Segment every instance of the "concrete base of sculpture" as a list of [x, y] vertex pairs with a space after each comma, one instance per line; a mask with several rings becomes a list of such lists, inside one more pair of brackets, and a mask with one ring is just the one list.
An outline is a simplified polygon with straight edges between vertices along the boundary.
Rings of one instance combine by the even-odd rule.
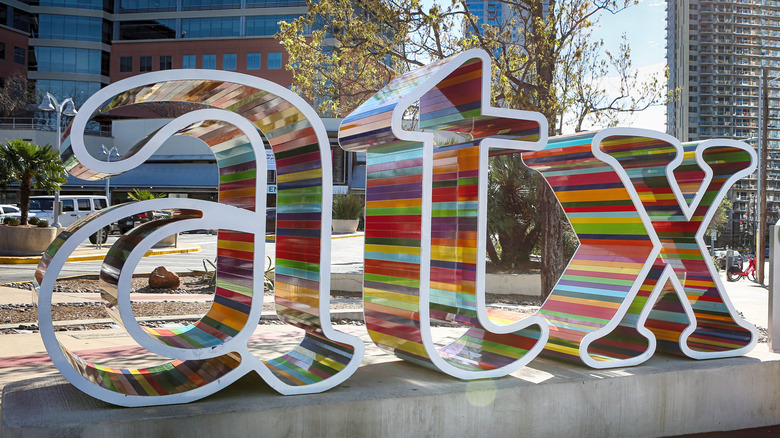
[[595, 370], [537, 358], [529, 366], [503, 379], [465, 382], [385, 356], [370, 358], [347, 382], [326, 393], [283, 397], [265, 386], [260, 379], [249, 376], [217, 394], [192, 404], [141, 408], [123, 408], [112, 406], [83, 394], [61, 378], [29, 380], [7, 385], [2, 396], [2, 438], [66, 436], [98, 437], [179, 436], [417, 436], [523, 436], [632, 437], [663, 436], [753, 428], [780, 424], [780, 355], [769, 353], [765, 344], [760, 344], [754, 352], [744, 357], [705, 361], [696, 361], [658, 354], [641, 367]]
[[17, 256], [22, 256], [39, 255], [43, 253], [57, 236], [59, 229], [52, 227], [12, 226], [0, 225], [0, 255]]

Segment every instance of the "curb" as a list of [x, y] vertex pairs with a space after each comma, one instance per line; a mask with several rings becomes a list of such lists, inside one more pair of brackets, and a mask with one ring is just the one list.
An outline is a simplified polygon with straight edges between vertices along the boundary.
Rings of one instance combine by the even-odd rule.
[[[190, 246], [192, 247], [173, 249], [151, 249], [144, 254], [144, 257], [153, 256], [197, 252], [201, 252], [201, 247], [197, 245]], [[0, 264], [37, 264], [40, 262], [41, 256], [0, 256]], [[95, 261], [103, 260], [107, 254], [102, 253], [100, 254], [76, 255], [70, 256], [67, 260], [67, 262]]]

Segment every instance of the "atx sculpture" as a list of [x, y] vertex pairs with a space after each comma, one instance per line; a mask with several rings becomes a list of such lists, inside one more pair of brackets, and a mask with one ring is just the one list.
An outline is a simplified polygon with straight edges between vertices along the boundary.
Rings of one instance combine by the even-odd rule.
[[[462, 379], [497, 377], [513, 372], [540, 354], [599, 368], [640, 364], [659, 349], [700, 359], [742, 355], [756, 345], [756, 329], [737, 316], [705, 251], [703, 235], [728, 187], [755, 168], [755, 154], [747, 144], [723, 139], [682, 145], [674, 138], [651, 130], [619, 129], [547, 139], [547, 122], [537, 113], [490, 107], [490, 65], [487, 53], [471, 50], [400, 76], [349, 115], [340, 127], [339, 140], [345, 150], [367, 152], [364, 303], [366, 326], [373, 342], [397, 356]], [[67, 132], [63, 158], [72, 174], [95, 180], [140, 166], [170, 135], [190, 135], [205, 141], [215, 154], [220, 171], [219, 203], [181, 199], [154, 200], [111, 207], [75, 224], [55, 239], [35, 273], [41, 334], [56, 366], [78, 389], [113, 404], [133, 406], [188, 402], [212, 394], [253, 370], [282, 395], [324, 391], [346, 380], [358, 367], [365, 348], [359, 339], [334, 330], [329, 319], [330, 210], [332, 193], [328, 138], [313, 109], [289, 91], [262, 79], [229, 72], [182, 70], [141, 75], [106, 87], [88, 100]], [[486, 198], [489, 155], [516, 152], [552, 186], [582, 244], [541, 310], [529, 317], [489, 308], [485, 302]], [[90, 234], [124, 216], [160, 208], [175, 209], [171, 219], [145, 223], [124, 236], [110, 249], [100, 273], [106, 308], [143, 348], [173, 360], [159, 366], [145, 369], [108, 369], [78, 357], [58, 343], [50, 317], [53, 284], [69, 253]], [[129, 287], [133, 269], [148, 248], [165, 236], [185, 229], [219, 228], [217, 290], [212, 309], [197, 323], [174, 331], [141, 327], [130, 310]], [[262, 133], [274, 152], [278, 171], [276, 306], [280, 319], [305, 331], [302, 343], [280, 358], [261, 361], [246, 347], [259, 319], [262, 306], [262, 274], [265, 196]], [[92, 158], [85, 149], [82, 133], [91, 116], [131, 111], [146, 105], [172, 105], [179, 116], [137, 144], [121, 161], [106, 163]], [[458, 323], [467, 330], [458, 340], [441, 346], [434, 341], [430, 325], [435, 322]], [[419, 102], [420, 129], [406, 129], [403, 114]]]

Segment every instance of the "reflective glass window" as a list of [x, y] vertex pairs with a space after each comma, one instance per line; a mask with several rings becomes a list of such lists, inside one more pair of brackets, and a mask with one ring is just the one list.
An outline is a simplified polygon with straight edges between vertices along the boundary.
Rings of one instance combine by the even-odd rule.
[[306, 1], [304, 0], [246, 0], [246, 8], [254, 8], [258, 7], [262, 8], [269, 7], [288, 7], [307, 6]]
[[30, 32], [30, 15], [26, 12], [15, 8], [13, 12], [13, 27], [18, 30], [25, 32]]
[[120, 57], [120, 72], [125, 73], [132, 72], [133, 70], [133, 58], [129, 56], [122, 56], [124, 57]]
[[247, 53], [247, 70], [259, 70], [261, 67], [261, 53]]
[[246, 17], [246, 36], [271, 36], [275, 34], [279, 31], [279, 21], [292, 22], [294, 19], [299, 18], [299, 15], [275, 15], [271, 16], [252, 16]]
[[4, 42], [0, 42], [0, 60], [5, 60], [5, 44]]
[[31, 36], [35, 38], [102, 42], [109, 42], [104, 37], [104, 29], [105, 25], [104, 20], [100, 18], [75, 16], [40, 14], [37, 20], [32, 21]]
[[204, 54], [202, 58], [202, 67], [200, 68], [207, 69], [216, 69], [216, 55], [214, 54]]
[[38, 4], [41, 6], [48, 6], [72, 8], [99, 10], [103, 10], [107, 12], [113, 12], [113, 0], [40, 0], [36, 2], [30, 2], [30, 4]]
[[26, 63], [25, 48], [15, 47], [14, 50], [14, 63], [18, 64], [19, 65], [25, 65]]
[[140, 56], [139, 61], [139, 72], [151, 72], [152, 70], [152, 56]]
[[[40, 79], [35, 82], [36, 91], [36, 95], [40, 95], [49, 92], [60, 102], [67, 98], [73, 98], [75, 104], [78, 109], [87, 99], [90, 96], [99, 91], [101, 87], [101, 83], [97, 82], [73, 81], [59, 80], [44, 80]], [[38, 111], [36, 114], [36, 122], [42, 127], [51, 130], [56, 129], [56, 114], [52, 111]], [[98, 122], [90, 121], [85, 129], [89, 132], [100, 132], [101, 128]], [[62, 117], [63, 130], [71, 121], [71, 117]]]
[[170, 55], [160, 55], [159, 60], [159, 70], [165, 70], [172, 69], [172, 56]]
[[151, 20], [119, 22], [119, 40], [140, 40], [163, 39], [172, 39], [176, 38], [176, 19], [167, 19], [165, 20]]
[[182, 10], [199, 10], [222, 9], [236, 9], [241, 7], [241, 0], [182, 0]]
[[225, 37], [232, 37], [240, 35], [240, 22], [239, 17], [223, 17], [219, 18], [189, 19], [182, 19], [182, 38], [202, 38]]
[[268, 55], [268, 69], [281, 69], [282, 65], [282, 52], [269, 52]]
[[120, 0], [119, 7], [120, 12], [143, 12], [166, 11], [175, 11], [177, 0]]
[[196, 55], [183, 55], [182, 62], [182, 68], [197, 68], [196, 65]]
[[107, 55], [104, 57], [101, 50], [70, 48], [38, 46], [34, 48], [34, 53], [35, 59], [31, 61], [30, 69], [45, 72], [79, 73], [86, 74], [99, 74], [108, 75]]
[[237, 57], [235, 53], [232, 53], [228, 54], [223, 54], [223, 60], [222, 69], [227, 70], [236, 70]]

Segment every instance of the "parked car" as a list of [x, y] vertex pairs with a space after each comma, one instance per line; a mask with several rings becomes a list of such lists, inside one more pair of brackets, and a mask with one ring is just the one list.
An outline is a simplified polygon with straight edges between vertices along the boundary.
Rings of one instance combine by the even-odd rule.
[[726, 264], [729, 251], [732, 253], [733, 260], [732, 261], [732, 266], [737, 266], [741, 270], [743, 263], [743, 258], [739, 251], [733, 250], [715, 250], [714, 254], [717, 263], [717, 267], [722, 270], [726, 270]]
[[[78, 195], [60, 195], [61, 210], [59, 218], [60, 224], [65, 227], [90, 214], [100, 210], [106, 208], [108, 204], [105, 196]], [[50, 224], [54, 224], [54, 196], [34, 196], [30, 198], [30, 212], [35, 214], [38, 218], [47, 220]], [[90, 242], [94, 244], [99, 243], [105, 243], [111, 230], [110, 225], [103, 229], [104, 233], [95, 233], [89, 237]]]
[[143, 212], [124, 218], [118, 222], [118, 227], [121, 234], [125, 234], [132, 229], [141, 224], [153, 220], [171, 218], [173, 213], [166, 211], [154, 211], [152, 212]]
[[[13, 217], [17, 219], [21, 217], [21, 209], [15, 205], [5, 204], [0, 204], [0, 222], [7, 217]], [[28, 218], [36, 216], [31, 212], [28, 212]]]

